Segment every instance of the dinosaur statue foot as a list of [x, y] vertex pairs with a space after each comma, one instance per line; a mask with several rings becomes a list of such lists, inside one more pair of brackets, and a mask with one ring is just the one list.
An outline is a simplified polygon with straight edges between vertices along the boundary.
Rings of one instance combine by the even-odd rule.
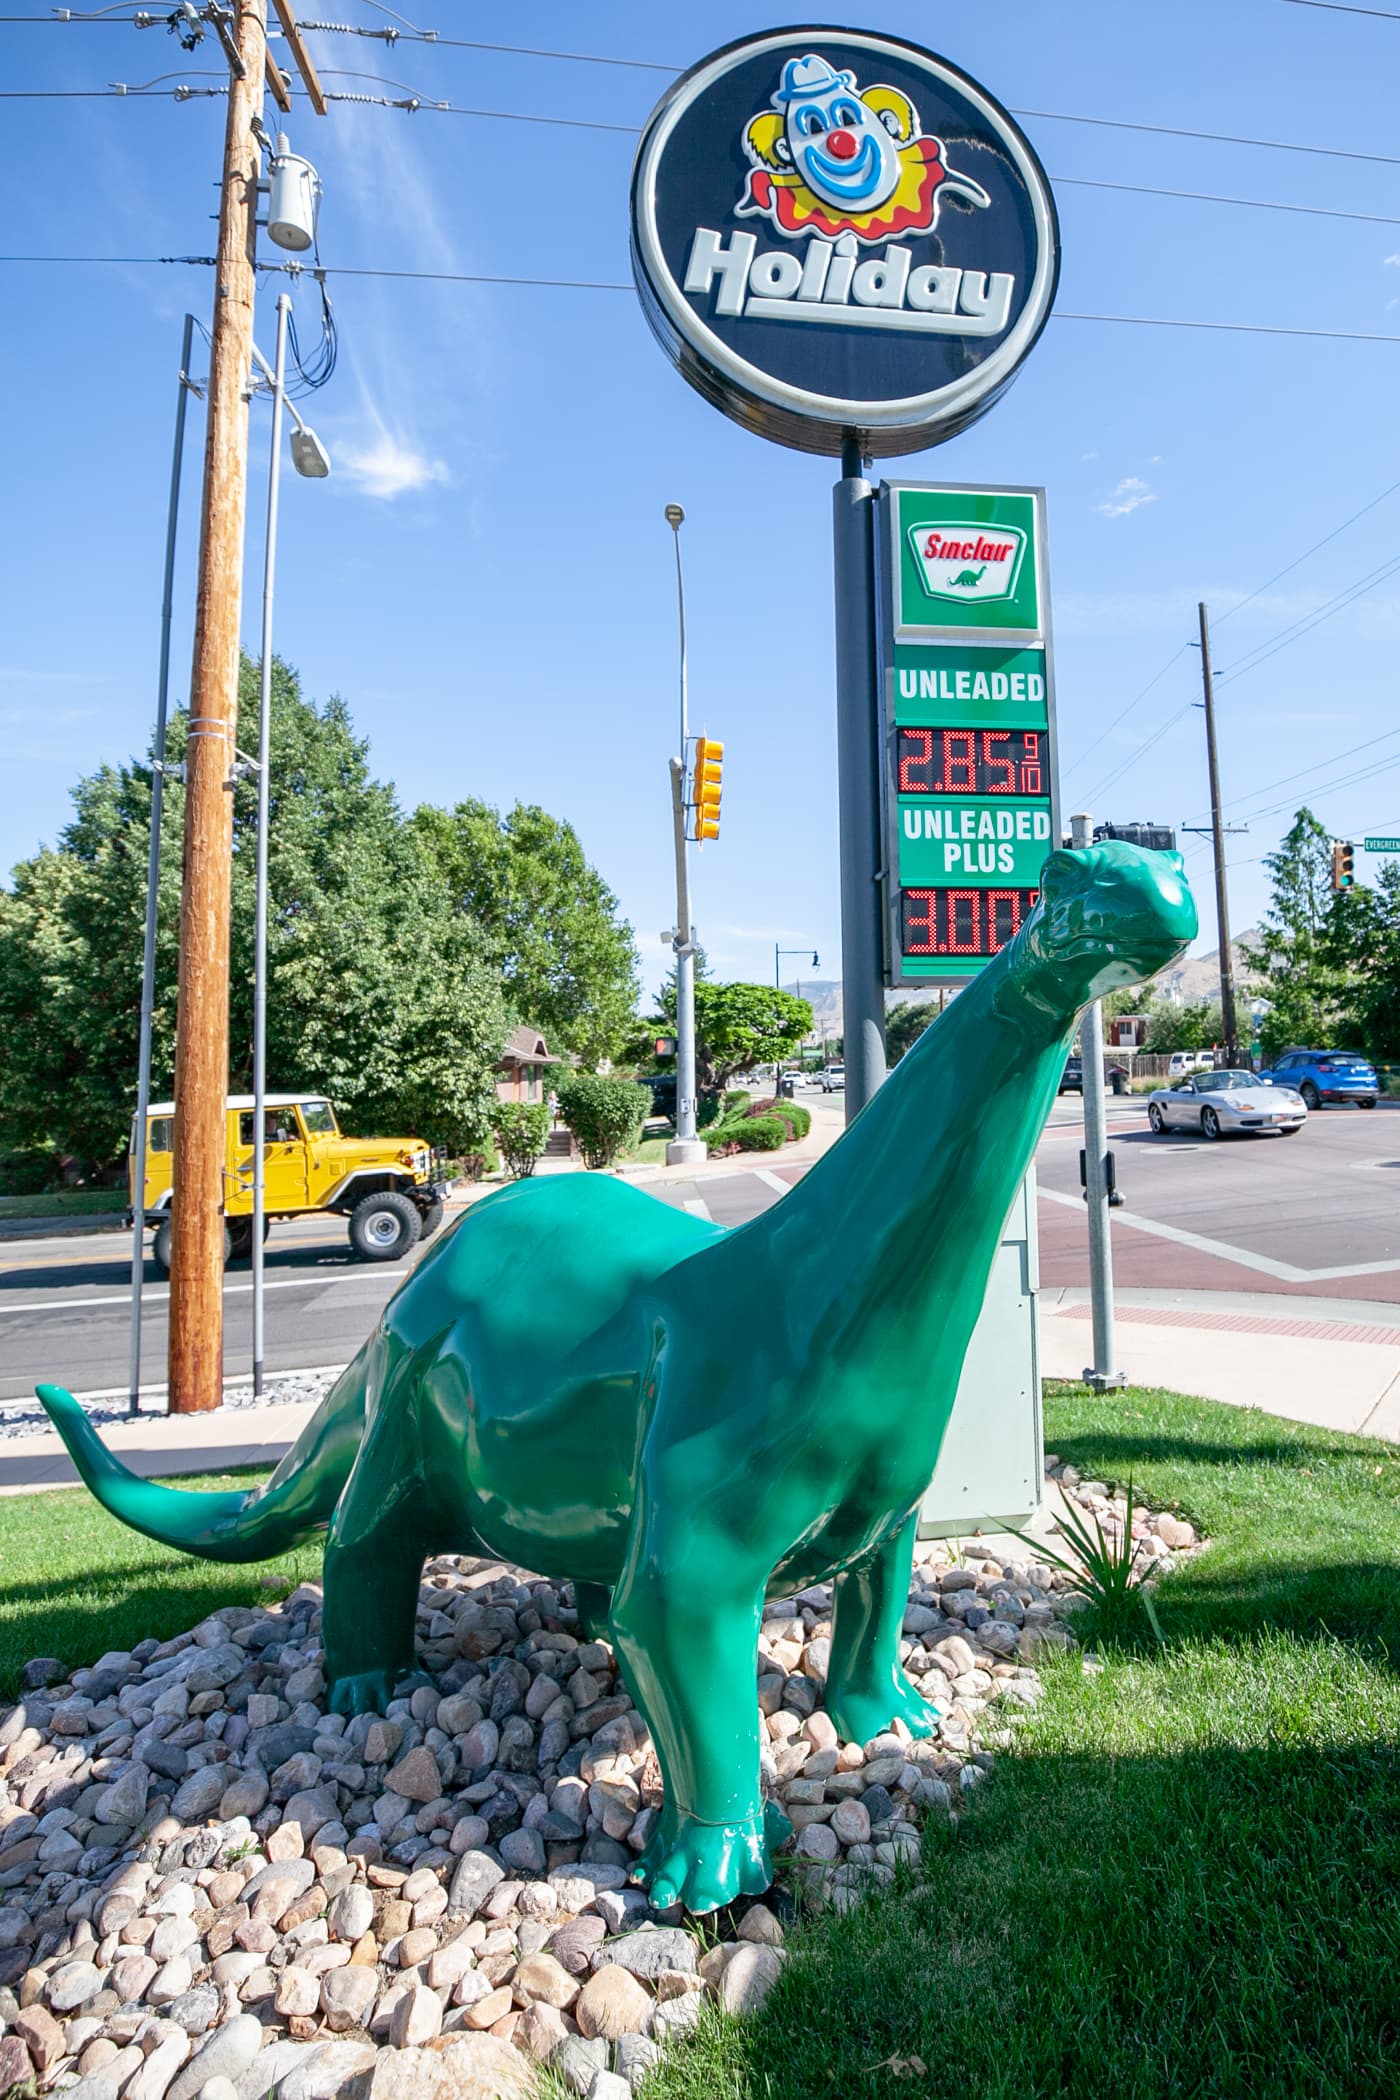
[[667, 1823], [630, 1873], [633, 1880], [646, 1882], [652, 1907], [665, 1910], [678, 1902], [696, 1915], [719, 1909], [742, 1895], [760, 1895], [772, 1883], [771, 1848], [784, 1841], [792, 1828], [779, 1810], [772, 1815], [765, 1810], [751, 1817], [720, 1825], [703, 1823], [683, 1812]]
[[337, 1677], [330, 1684], [327, 1697], [327, 1708], [329, 1712], [352, 1716], [363, 1713], [385, 1714], [390, 1701], [406, 1673], [396, 1669], [376, 1669]]
[[826, 1710], [843, 1740], [864, 1744], [888, 1730], [896, 1719], [904, 1723], [913, 1737], [926, 1739], [937, 1731], [944, 1709], [922, 1698], [901, 1670], [881, 1688], [872, 1689], [827, 1686]]

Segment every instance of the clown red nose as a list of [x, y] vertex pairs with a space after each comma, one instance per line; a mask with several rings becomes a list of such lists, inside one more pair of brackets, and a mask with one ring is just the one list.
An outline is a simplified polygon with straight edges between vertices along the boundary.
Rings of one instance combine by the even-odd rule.
[[848, 160], [854, 157], [858, 150], [857, 142], [853, 134], [848, 130], [840, 129], [830, 133], [826, 141], [827, 150], [833, 158], [840, 160]]

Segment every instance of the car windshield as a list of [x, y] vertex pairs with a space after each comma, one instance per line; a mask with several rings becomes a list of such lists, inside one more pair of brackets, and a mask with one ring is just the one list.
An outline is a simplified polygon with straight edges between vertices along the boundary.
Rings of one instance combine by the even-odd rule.
[[335, 1118], [329, 1103], [325, 1101], [300, 1102], [299, 1110], [306, 1133], [311, 1136], [338, 1134]]
[[1237, 1070], [1224, 1070], [1197, 1075], [1195, 1083], [1196, 1091], [1219, 1091], [1245, 1089], [1253, 1086], [1256, 1082], [1253, 1073]]

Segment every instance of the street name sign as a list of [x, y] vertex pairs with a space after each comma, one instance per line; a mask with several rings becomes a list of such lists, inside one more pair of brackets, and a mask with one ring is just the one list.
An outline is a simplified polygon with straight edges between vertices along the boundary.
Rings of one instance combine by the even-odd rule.
[[1372, 853], [1400, 853], [1400, 836], [1368, 836], [1363, 839], [1363, 850]]
[[880, 659], [884, 698], [884, 806], [887, 985], [967, 982], [1015, 935], [1038, 895], [1041, 870], [1059, 835], [1043, 492], [1033, 489], [884, 484], [876, 539], [880, 584]]

